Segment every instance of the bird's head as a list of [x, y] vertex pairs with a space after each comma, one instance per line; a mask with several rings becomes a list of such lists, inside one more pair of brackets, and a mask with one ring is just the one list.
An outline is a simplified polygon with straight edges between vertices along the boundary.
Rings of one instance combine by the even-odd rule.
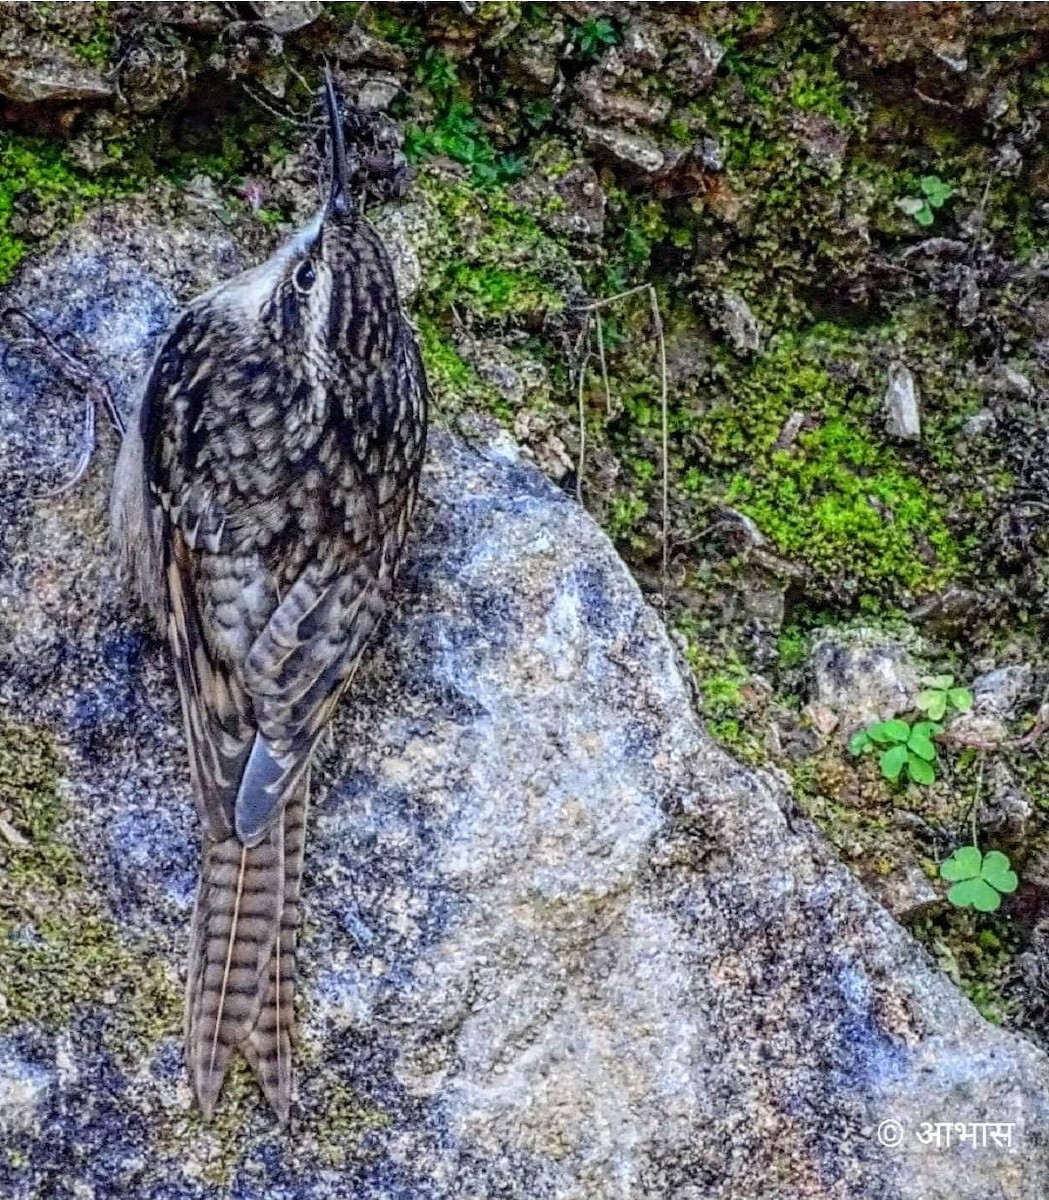
[[326, 377], [389, 352], [399, 311], [396, 289], [389, 258], [377, 234], [361, 216], [352, 196], [339, 100], [330, 73], [326, 72], [323, 96], [328, 122], [331, 182], [324, 205], [308, 225], [264, 263], [218, 289], [220, 302], [232, 309], [238, 327], [253, 333], [264, 327], [269, 344], [279, 347], [285, 360], [320, 387]]

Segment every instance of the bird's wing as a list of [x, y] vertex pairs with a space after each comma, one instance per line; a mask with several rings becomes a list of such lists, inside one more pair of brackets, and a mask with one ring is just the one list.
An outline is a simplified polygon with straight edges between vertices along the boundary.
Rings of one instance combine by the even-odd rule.
[[[401, 328], [391, 353], [356, 380], [355, 393], [361, 419], [338, 440], [338, 458], [331, 467], [341, 482], [342, 530], [328, 551], [307, 563], [252, 645], [244, 664], [243, 680], [252, 697], [258, 731], [234, 806], [237, 835], [251, 845], [272, 825], [309, 760], [314, 745], [353, 676], [382, 615], [413, 510], [424, 448], [425, 376], [415, 343]], [[392, 413], [393, 426], [380, 428], [382, 415]]]
[[235, 825], [238, 835], [250, 846], [269, 828], [308, 763], [315, 742], [327, 724], [382, 615], [389, 583], [382, 569], [383, 546], [381, 542], [366, 549], [350, 562], [340, 555], [307, 564], [250, 649], [244, 668], [244, 682], [253, 700], [255, 720], [259, 730], [245, 768], [235, 803]]
[[222, 661], [209, 642], [202, 617], [199, 578], [201, 549], [218, 550], [224, 524], [223, 514], [189, 473], [190, 442], [199, 435], [200, 414], [208, 379], [202, 371], [188, 372], [205, 331], [192, 307], [185, 313], [160, 348], [147, 382], [140, 417], [144, 469], [149, 502], [159, 514], [163, 527], [160, 539], [167, 596], [167, 630], [174, 656], [195, 791], [202, 819], [212, 838], [228, 837], [233, 830], [235, 798], [255, 734], [251, 702], [231, 663]]

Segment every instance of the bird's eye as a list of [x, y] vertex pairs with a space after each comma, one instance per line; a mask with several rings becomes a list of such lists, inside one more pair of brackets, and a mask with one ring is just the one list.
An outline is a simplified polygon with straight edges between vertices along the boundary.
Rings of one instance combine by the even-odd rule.
[[315, 283], [316, 277], [314, 269], [310, 260], [306, 259], [298, 265], [293, 275], [293, 282], [297, 290], [302, 293], [307, 293]]

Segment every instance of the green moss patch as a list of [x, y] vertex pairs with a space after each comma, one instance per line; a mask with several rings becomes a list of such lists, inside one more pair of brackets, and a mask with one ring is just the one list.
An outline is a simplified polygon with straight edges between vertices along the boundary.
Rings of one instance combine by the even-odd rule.
[[116, 185], [90, 178], [73, 167], [65, 154], [54, 144], [43, 139], [24, 137], [8, 131], [0, 131], [0, 286], [9, 280], [27, 252], [32, 236], [12, 227], [15, 214], [34, 213], [44, 228], [53, 227], [79, 217], [90, 202], [115, 193]]
[[131, 1038], [148, 1043], [178, 1027], [180, 1007], [176, 987], [154, 955], [140, 954], [121, 940], [119, 930], [88, 884], [75, 850], [61, 835], [68, 811], [59, 789], [60, 766], [54, 743], [45, 731], [15, 724], [0, 716], [0, 811], [6, 826], [0, 833], [0, 978], [4, 979], [0, 1029], [28, 1019], [50, 1029], [65, 1026], [78, 1006], [112, 1003]]

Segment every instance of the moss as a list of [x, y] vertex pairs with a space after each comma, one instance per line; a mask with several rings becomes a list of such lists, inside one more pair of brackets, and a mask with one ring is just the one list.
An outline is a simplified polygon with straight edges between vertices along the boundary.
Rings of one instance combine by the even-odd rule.
[[[424, 359], [438, 411], [446, 414], [469, 407], [487, 410], [506, 422], [513, 416], [508, 405], [456, 348], [464, 336], [470, 342], [474, 328], [511, 334], [516, 346], [528, 332], [540, 330], [561, 312], [575, 273], [566, 250], [540, 228], [534, 216], [512, 200], [503, 187], [485, 188], [442, 171], [421, 173], [416, 194], [427, 209], [427, 242], [423, 256], [424, 278], [415, 306]], [[551, 353], [547, 339], [533, 337], [528, 354], [539, 359]]]
[[921, 481], [907, 473], [869, 433], [845, 417], [831, 415], [814, 432], [801, 435], [794, 450], [772, 452], [749, 473], [733, 476], [726, 498], [751, 517], [784, 555], [805, 566], [828, 593], [882, 594], [900, 598], [944, 584], [958, 564], [958, 551], [941, 511]]
[[316, 1142], [316, 1158], [328, 1168], [339, 1169], [352, 1160], [362, 1141], [369, 1133], [388, 1127], [391, 1123], [388, 1115], [381, 1110], [363, 1103], [353, 1090], [343, 1084], [334, 1082], [325, 1091], [322, 1123], [315, 1130], [306, 1127], [306, 1136]]
[[70, 42], [71, 48], [79, 59], [94, 67], [102, 67], [110, 61], [118, 41], [109, 26], [106, 3], [97, 1], [92, 5], [94, 12], [93, 21], [88, 33]]
[[778, 639], [777, 649], [778, 653], [778, 667], [780, 671], [789, 671], [801, 666], [804, 662], [807, 656], [809, 645], [809, 638], [805, 631], [796, 625], [788, 625], [781, 630]]
[[472, 400], [483, 405], [489, 391], [480, 379], [473, 367], [463, 359], [450, 339], [444, 336], [432, 319], [422, 315], [418, 320], [421, 350], [431, 394], [437, 411], [447, 416]]
[[0, 976], [4, 981], [0, 1028], [30, 1019], [47, 1028], [63, 1027], [81, 1005], [112, 1004], [122, 1029], [115, 1046], [128, 1054], [133, 1043], [150, 1044], [179, 1025], [179, 1002], [175, 985], [155, 956], [137, 951], [122, 941], [120, 931], [87, 884], [75, 850], [62, 836], [69, 813], [59, 791], [59, 763], [55, 747], [47, 733], [0, 718], [0, 808], [14, 835], [0, 838]]
[[995, 1024], [1007, 1024], [1017, 1014], [1018, 1002], [1007, 995], [1011, 965], [1020, 945], [1020, 936], [1016, 927], [1004, 913], [980, 914], [947, 906], [942, 910], [922, 918], [913, 924], [912, 931], [928, 948], [941, 968], [962, 990], [986, 1019]]
[[434, 175], [420, 179], [419, 186], [430, 206], [437, 226], [431, 231], [420, 310], [440, 320], [448, 315], [453, 305], [463, 314], [492, 319], [514, 318], [515, 323], [526, 324], [562, 310], [564, 303], [564, 282], [574, 274], [566, 249], [542, 231], [534, 217], [508, 197], [504, 189], [481, 189], [465, 181]]
[[469, 309], [482, 318], [502, 318], [512, 315], [545, 314], [549, 307], [558, 312], [563, 306], [563, 299], [549, 290], [535, 272], [490, 265], [472, 268], [465, 264], [453, 264], [446, 275], [454, 289], [454, 294], [466, 302]]
[[9, 131], [0, 131], [0, 286], [9, 280], [27, 252], [32, 236], [12, 218], [35, 212], [42, 227], [56, 227], [81, 215], [88, 202], [126, 190], [130, 182], [102, 181], [88, 177], [74, 168], [69, 160], [57, 146], [42, 139], [25, 137]]
[[[328, 6], [336, 11], [353, 8], [352, 21], [356, 21], [359, 14], [369, 30], [403, 50], [412, 57], [421, 53], [425, 43], [425, 33], [414, 21], [412, 11], [405, 5], [372, 4], [346, 5], [339, 3]], [[341, 20], [350, 21], [348, 14], [342, 14]]]
[[[714, 463], [731, 470], [725, 490], [726, 501], [750, 516], [784, 556], [807, 568], [816, 591], [848, 601], [867, 595], [898, 600], [942, 584], [958, 570], [962, 552], [948, 528], [944, 503], [870, 425], [877, 398], [858, 392], [832, 374], [823, 360], [827, 352], [814, 339], [777, 338], [767, 353], [742, 374], [733, 366], [731, 397], [714, 403], [696, 424]], [[792, 412], [807, 413], [811, 428], [800, 432], [790, 446], [781, 448], [778, 440]]]

